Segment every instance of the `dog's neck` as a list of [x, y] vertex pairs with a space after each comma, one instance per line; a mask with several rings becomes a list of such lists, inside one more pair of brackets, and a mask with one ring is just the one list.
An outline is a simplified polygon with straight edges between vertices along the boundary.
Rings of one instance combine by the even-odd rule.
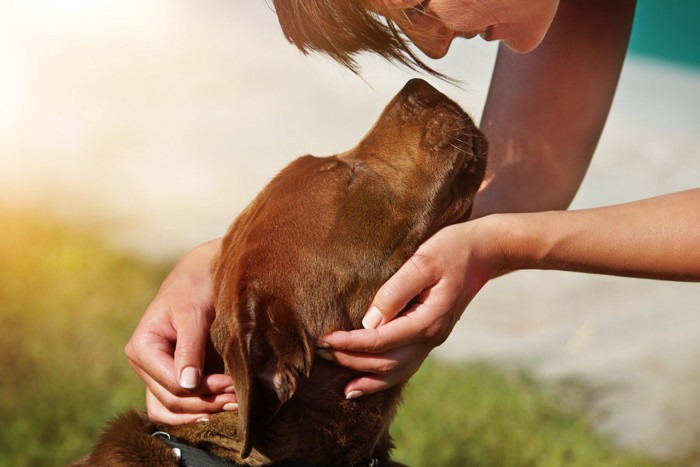
[[359, 374], [317, 358], [310, 378], [301, 382], [297, 392], [253, 439], [253, 449], [249, 458], [240, 459], [241, 444], [236, 441], [237, 413], [215, 413], [203, 431], [201, 424], [162, 428], [175, 438], [194, 446], [206, 441], [208, 451], [222, 458], [244, 465], [275, 465], [297, 459], [304, 459], [305, 463], [312, 465], [367, 465], [368, 459], [377, 459], [383, 463], [388, 460], [392, 445], [388, 429], [397, 408], [401, 386], [349, 401], [343, 395], [343, 387]]
[[[396, 411], [402, 386], [352, 400], [347, 400], [342, 392], [346, 384], [360, 375], [356, 372], [341, 368], [332, 363], [317, 358], [310, 378], [301, 382], [296, 394], [280, 410], [261, 435], [255, 438], [253, 444], [256, 450], [273, 459], [304, 458], [309, 464], [339, 464], [343, 462], [359, 463], [371, 458], [387, 460], [392, 446], [388, 431], [389, 425]], [[285, 440], [275, 439], [274, 433], [285, 433]], [[293, 439], [288, 436], [294, 432]], [[279, 451], [283, 446], [284, 452]]]

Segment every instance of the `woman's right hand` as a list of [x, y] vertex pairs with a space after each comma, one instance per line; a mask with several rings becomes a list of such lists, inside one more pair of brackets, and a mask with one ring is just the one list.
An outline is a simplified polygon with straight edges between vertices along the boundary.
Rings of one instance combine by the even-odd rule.
[[226, 410], [237, 410], [237, 402], [231, 378], [224, 374], [204, 375], [204, 364], [209, 332], [214, 316], [212, 296], [211, 267], [221, 240], [214, 240], [195, 248], [182, 259], [165, 280], [153, 301], [147, 308], [125, 349], [131, 367], [146, 384], [146, 403], [148, 416], [152, 421], [174, 425], [209, 419], [211, 413]]

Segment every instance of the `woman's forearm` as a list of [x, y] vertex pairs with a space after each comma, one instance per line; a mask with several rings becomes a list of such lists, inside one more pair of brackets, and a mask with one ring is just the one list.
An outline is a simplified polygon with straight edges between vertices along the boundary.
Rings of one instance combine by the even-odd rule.
[[700, 189], [686, 191], [619, 205], [575, 211], [556, 211], [522, 214], [507, 214], [492, 216], [508, 269], [552, 269], [659, 279], [696, 281], [700, 279]]
[[489, 139], [489, 159], [485, 182], [475, 202], [473, 218], [499, 212], [532, 212], [567, 208], [579, 187], [594, 152], [608, 115], [624, 60], [634, 12], [634, 0], [590, 0], [561, 2], [552, 26], [541, 45], [529, 54], [517, 54], [501, 44], [480, 127]]

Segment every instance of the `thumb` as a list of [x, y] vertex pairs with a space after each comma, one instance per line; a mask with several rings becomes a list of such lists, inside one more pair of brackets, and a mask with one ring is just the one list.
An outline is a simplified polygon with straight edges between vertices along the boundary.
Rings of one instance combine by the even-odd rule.
[[438, 275], [434, 268], [430, 266], [430, 260], [427, 256], [413, 255], [378, 291], [369, 309], [362, 320], [362, 324], [365, 329], [375, 329], [396, 317], [413, 299], [417, 297], [425, 290], [437, 283]]
[[177, 371], [177, 376], [180, 386], [185, 389], [195, 389], [199, 384], [202, 377], [205, 357], [206, 345], [209, 329], [205, 326], [201, 326], [194, 324], [189, 324], [188, 326], [179, 330], [174, 356], [175, 367]]

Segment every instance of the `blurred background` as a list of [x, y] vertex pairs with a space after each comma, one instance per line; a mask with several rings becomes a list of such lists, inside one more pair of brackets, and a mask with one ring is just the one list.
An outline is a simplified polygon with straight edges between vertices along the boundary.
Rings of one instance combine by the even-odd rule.
[[[120, 349], [172, 263], [195, 245], [222, 234], [233, 218], [280, 168], [300, 154], [328, 155], [351, 148], [364, 135], [388, 100], [415, 74], [368, 56], [361, 59], [361, 78], [320, 56], [303, 57], [284, 40], [270, 5], [266, 1], [209, 0], [170, 2], [163, 0], [0, 0], [0, 320], [0, 370], [4, 376], [0, 393], [0, 416], [12, 422], [0, 442], [0, 465], [48, 465], [86, 450], [104, 418], [141, 399], [141, 386], [129, 372]], [[615, 447], [673, 462], [695, 456], [700, 436], [700, 285], [534, 271], [513, 274], [489, 283], [466, 312], [450, 339], [434, 353], [443, 366], [483, 360], [497, 368], [514, 368], [550, 385], [573, 380], [585, 387], [583, 402], [576, 405], [593, 431]], [[584, 208], [628, 201], [699, 186], [700, 163], [700, 4], [694, 1], [640, 0], [631, 47], [611, 114], [596, 156], [572, 208]], [[479, 119], [491, 73], [497, 45], [476, 40], [457, 42], [447, 57], [430, 65], [463, 81], [461, 88], [426, 78]], [[1, 454], [9, 450], [40, 452], [47, 443], [61, 448], [38, 464], [39, 455]], [[108, 386], [111, 396], [97, 408], [91, 401]], [[45, 429], [58, 419], [71, 420], [63, 429]], [[66, 442], [66, 430], [80, 434]]]

